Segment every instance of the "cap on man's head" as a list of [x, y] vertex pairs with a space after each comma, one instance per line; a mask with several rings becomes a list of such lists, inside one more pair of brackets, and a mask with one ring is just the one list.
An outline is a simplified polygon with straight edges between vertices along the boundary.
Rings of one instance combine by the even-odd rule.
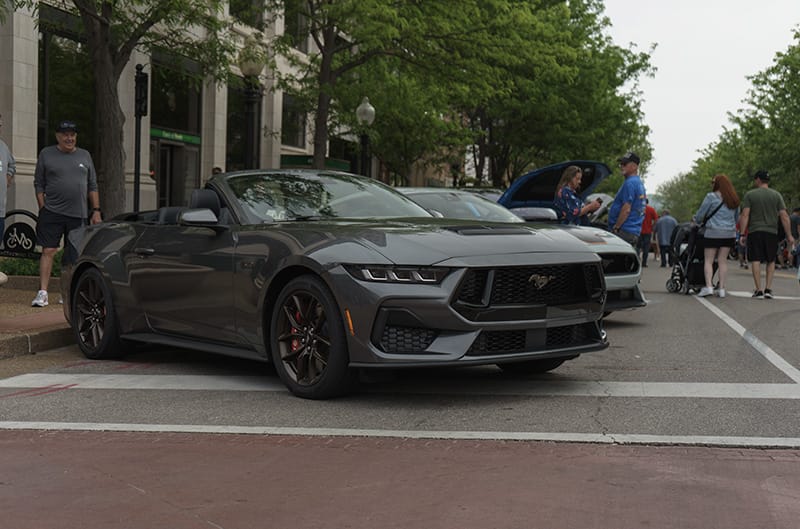
[[755, 173], [754, 178], [755, 179], [759, 179], [764, 182], [768, 182], [770, 178], [768, 171], [760, 170]]
[[631, 162], [638, 164], [640, 163], [640, 158], [636, 153], [628, 151], [623, 157], [618, 159], [619, 163], [623, 164]]
[[71, 131], [76, 133], [78, 132], [76, 122], [69, 120], [63, 120], [59, 121], [56, 127], [56, 132], [64, 132]]

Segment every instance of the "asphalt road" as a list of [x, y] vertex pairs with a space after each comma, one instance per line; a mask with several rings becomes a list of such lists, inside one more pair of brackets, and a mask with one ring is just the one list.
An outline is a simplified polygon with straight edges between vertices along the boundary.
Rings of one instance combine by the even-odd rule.
[[[727, 298], [702, 298], [665, 292], [668, 271], [651, 265], [642, 276], [649, 307], [612, 314], [605, 323], [612, 346], [607, 351], [585, 355], [544, 376], [510, 377], [494, 367], [405, 371], [377, 378], [349, 397], [325, 402], [306, 401], [290, 396], [269, 366], [188, 351], [154, 350], [117, 361], [86, 361], [74, 346], [0, 363], [0, 512], [16, 512], [19, 527], [52, 527], [15, 503], [14, 484], [33, 494], [46, 482], [46, 472], [27, 473], [9, 457], [64, 463], [58, 455], [71, 446], [88, 461], [103, 456], [99, 476], [136, 465], [146, 448], [159, 451], [161, 464], [150, 471], [180, 472], [174, 463], [196, 442], [209, 447], [197, 464], [218, 463], [204, 475], [228, 475], [238, 459], [260, 456], [239, 452], [247, 446], [274, 443], [258, 453], [280, 461], [280, 483], [259, 484], [278, 495], [286, 494], [293, 463], [310, 494], [302, 515], [285, 513], [295, 527], [609, 527], [609, 520], [596, 517], [590, 505], [609, 513], [607, 502], [628, 501], [627, 507], [612, 514], [615, 527], [796, 527], [800, 504], [800, 288], [793, 272], [777, 272], [774, 300], [751, 300], [752, 279], [748, 271], [732, 267]], [[419, 512], [397, 512], [396, 523], [347, 502], [383, 491], [391, 495], [392, 471], [411, 511], [414, 497], [423, 502]], [[474, 502], [471, 506], [446, 495], [440, 499], [448, 515], [435, 516], [424, 469], [441, 471], [456, 480], [474, 480], [463, 492]], [[572, 506], [572, 511], [546, 510], [548, 523], [538, 524], [516, 512], [528, 513], [536, 491]], [[245, 521], [223, 508], [217, 515], [170, 527], [248, 527]], [[484, 474], [485, 496], [477, 500], [482, 478], [471, 467], [497, 449], [508, 455]], [[325, 489], [350, 509], [349, 514], [326, 519]], [[386, 481], [373, 491], [361, 465], [382, 467]], [[522, 479], [530, 494], [521, 494], [503, 476], [520, 480], [519, 468], [541, 479]], [[329, 457], [319, 477], [310, 462], [326, 453]], [[205, 484], [206, 500], [221, 509], [212, 484]], [[543, 464], [555, 456], [563, 462], [573, 457], [578, 466]], [[244, 499], [255, 502], [259, 494], [244, 492], [248, 478], [240, 474]], [[674, 514], [678, 504], [694, 514], [691, 520]], [[108, 527], [144, 525], [116, 525], [99, 516], [87, 518]], [[336, 464], [355, 450], [364, 457]], [[578, 492], [582, 506], [562, 500]], [[490, 524], [475, 508], [494, 513]], [[391, 511], [399, 504], [374, 499]], [[320, 490], [318, 478], [336, 485]], [[254, 505], [242, 505], [242, 513], [253, 513]], [[675, 481], [675, 465], [679, 465], [682, 478]], [[102, 492], [86, 492], [101, 502]], [[625, 500], [613, 491], [622, 486]], [[382, 460], [396, 457], [395, 467]], [[65, 486], [74, 481], [59, 475]], [[586, 496], [586, 485], [597, 493]]]

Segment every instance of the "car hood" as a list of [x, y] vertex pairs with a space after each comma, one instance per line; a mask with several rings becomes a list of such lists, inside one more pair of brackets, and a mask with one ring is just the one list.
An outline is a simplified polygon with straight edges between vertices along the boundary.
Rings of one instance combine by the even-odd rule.
[[544, 207], [554, 209], [554, 197], [557, 185], [563, 172], [568, 166], [576, 165], [582, 168], [583, 172], [582, 186], [578, 194], [584, 201], [596, 189], [599, 184], [611, 174], [610, 168], [602, 162], [586, 160], [571, 160], [537, 169], [515, 179], [510, 186], [497, 201], [509, 209], [519, 208]]
[[311, 251], [331, 253], [325, 260], [332, 261], [331, 255], [339, 254], [338, 262], [374, 262], [376, 252], [393, 264], [433, 265], [456, 259], [468, 264], [483, 260], [487, 266], [504, 262], [508, 264], [528, 264], [536, 260], [564, 259], [564, 254], [576, 254], [567, 260], [584, 261], [593, 253], [592, 249], [566, 231], [545, 226], [534, 226], [523, 224], [486, 223], [433, 218], [404, 220], [351, 222], [343, 221], [324, 221], [283, 225], [296, 241], [302, 238], [319, 241], [322, 236], [331, 243], [323, 245], [315, 244]]
[[611, 251], [621, 253], [626, 253], [637, 254], [630, 244], [611, 232], [600, 228], [586, 226], [564, 225], [558, 225], [559, 228], [566, 231], [576, 238], [589, 245], [592, 251], [603, 253]]

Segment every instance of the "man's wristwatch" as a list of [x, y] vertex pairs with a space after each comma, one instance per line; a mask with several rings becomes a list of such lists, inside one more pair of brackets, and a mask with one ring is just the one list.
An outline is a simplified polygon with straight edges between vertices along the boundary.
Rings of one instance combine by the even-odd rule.
[[99, 212], [97, 213], [101, 212], [101, 208], [97, 207], [96, 207], [92, 208], [93, 213], [94, 212]]
[[615, 232], [619, 232], [621, 228], [617, 226], [614, 226], [612, 231]]

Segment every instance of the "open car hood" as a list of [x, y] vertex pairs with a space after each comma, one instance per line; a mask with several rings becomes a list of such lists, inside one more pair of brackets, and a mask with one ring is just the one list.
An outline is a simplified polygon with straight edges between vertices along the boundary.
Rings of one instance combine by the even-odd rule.
[[583, 169], [582, 185], [578, 192], [579, 196], [585, 201], [601, 182], [611, 174], [610, 168], [602, 162], [583, 160], [573, 160], [559, 163], [540, 168], [525, 174], [517, 178], [498, 200], [498, 203], [512, 210], [519, 208], [547, 208], [554, 209], [554, 197], [557, 185], [564, 170], [571, 165], [577, 165]]

